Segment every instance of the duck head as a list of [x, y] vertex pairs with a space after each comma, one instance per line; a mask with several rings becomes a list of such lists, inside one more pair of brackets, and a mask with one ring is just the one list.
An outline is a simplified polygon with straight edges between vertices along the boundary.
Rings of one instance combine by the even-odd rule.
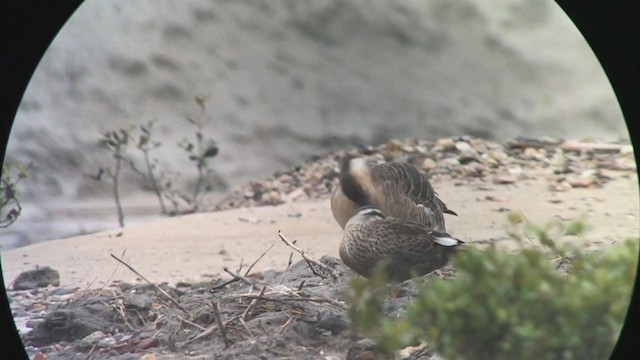
[[366, 206], [370, 204], [367, 192], [372, 186], [371, 175], [369, 166], [364, 158], [351, 155], [347, 155], [343, 160], [341, 165], [340, 182], [341, 189], [343, 193], [347, 198], [360, 206]]

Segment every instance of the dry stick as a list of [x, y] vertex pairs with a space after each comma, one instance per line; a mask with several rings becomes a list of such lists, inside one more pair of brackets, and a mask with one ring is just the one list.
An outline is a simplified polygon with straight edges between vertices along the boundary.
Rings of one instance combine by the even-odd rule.
[[86, 356], [85, 360], [89, 360], [94, 352], [98, 345], [99, 344], [95, 344], [91, 349], [87, 355], [87, 358]]
[[[186, 345], [192, 342], [205, 337], [214, 333], [217, 328], [218, 328], [218, 324], [213, 324], [208, 327], [204, 331], [193, 338], [182, 343], [179, 345]], [[229, 319], [224, 322], [225, 325], [241, 317], [239, 316], [241, 315], [237, 315]]]
[[230, 345], [229, 340], [227, 336], [225, 326], [221, 318], [218, 301], [213, 301], [212, 304], [214, 310], [214, 314], [222, 335], [225, 346], [225, 348], [229, 348]]
[[271, 250], [275, 244], [274, 243], [253, 262], [245, 272], [244, 276], [240, 275], [240, 272], [242, 268], [242, 263], [243, 259], [241, 259], [241, 263], [239, 269], [235, 274], [228, 271], [228, 268], [224, 268], [226, 272], [230, 273], [233, 277], [232, 279], [220, 285], [215, 286], [210, 289], [210, 292], [224, 287], [230, 284], [241, 280], [246, 283], [252, 286], [256, 286], [246, 277], [255, 265], [265, 256], [267, 252]]
[[208, 329], [196, 323], [190, 321], [178, 315], [177, 318], [182, 321], [188, 324], [198, 328], [201, 330], [205, 331]]
[[262, 320], [259, 320], [258, 323], [258, 325], [260, 329], [265, 335], [270, 336], [271, 336], [264, 327], [263, 322], [262, 324]]
[[286, 315], [290, 317], [289, 318], [285, 323], [279, 330], [277, 333], [278, 335], [282, 333], [290, 323], [294, 320], [294, 316], [289, 316], [288, 314]]
[[[114, 269], [101, 288], [101, 290], [103, 290], [111, 280], [116, 272], [120, 264], [118, 263]], [[126, 249], [122, 251], [121, 257], [125, 257], [124, 256], [126, 252]]]
[[243, 267], [243, 262], [244, 258], [241, 258], [241, 260], [237, 271], [235, 272], [240, 273]]
[[247, 307], [244, 312], [240, 318], [240, 322], [251, 337], [255, 337], [254, 336], [246, 324], [245, 320], [246, 321], [249, 314], [254, 310], [263, 294], [266, 289], [266, 286], [263, 286], [263, 287], [259, 294], [257, 298], [253, 299]]
[[281, 231], [278, 231], [278, 235], [284, 243], [295, 251], [301, 254], [301, 255], [307, 262], [311, 269], [314, 274], [323, 278], [325, 278], [316, 272], [311, 265], [311, 262], [324, 270], [331, 275], [331, 276], [335, 281], [338, 277], [335, 271], [326, 265], [306, 255], [305, 251], [297, 247], [283, 235]]
[[[258, 259], [253, 262], [249, 267], [245, 273], [244, 276], [247, 276], [253, 267], [265, 256], [268, 251], [269, 251], [274, 247], [275, 243], [272, 243], [270, 247], [264, 252], [260, 255]], [[238, 273], [240, 272], [239, 270]]]
[[[265, 297], [263, 296], [259, 298], [264, 301], [278, 302], [295, 301], [303, 301], [312, 302], [327, 303], [343, 308], [347, 308], [344, 304], [332, 299], [321, 297], [294, 297], [292, 296], [275, 298]], [[237, 294], [223, 297], [223, 299], [232, 299], [243, 298], [254, 299], [258, 298], [258, 295], [252, 294]]]
[[213, 292], [218, 289], [225, 287], [225, 286], [235, 282], [240, 281], [240, 279], [239, 278], [234, 276], [232, 279], [227, 281], [220, 285], [215, 286], [210, 289], [210, 292]]
[[175, 299], [170, 295], [158, 286], [150, 281], [145, 277], [128, 264], [111, 253], [110, 255], [113, 258], [124, 265], [141, 278], [145, 281], [151, 285], [157, 290], [164, 295], [173, 303], [184, 312], [191, 318], [190, 312], [185, 308]]
[[285, 270], [279, 283], [280, 284], [282, 284], [287, 274], [289, 269], [292, 264], [292, 258], [293, 252], [291, 252], [289, 258], [287, 266]]
[[256, 286], [254, 282], [242, 275], [241, 274], [232, 272], [228, 267], [224, 267], [223, 270], [235, 278], [236, 278], [241, 281], [248, 285], [252, 286], [252, 289]]

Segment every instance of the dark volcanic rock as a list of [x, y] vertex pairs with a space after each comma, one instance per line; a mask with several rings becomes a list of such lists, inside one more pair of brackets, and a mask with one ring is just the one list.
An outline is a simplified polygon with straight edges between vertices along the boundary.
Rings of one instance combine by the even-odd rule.
[[45, 287], [49, 285], [58, 286], [60, 285], [60, 279], [58, 271], [55, 270], [47, 266], [23, 272], [14, 280], [13, 289], [16, 290], [27, 290]]

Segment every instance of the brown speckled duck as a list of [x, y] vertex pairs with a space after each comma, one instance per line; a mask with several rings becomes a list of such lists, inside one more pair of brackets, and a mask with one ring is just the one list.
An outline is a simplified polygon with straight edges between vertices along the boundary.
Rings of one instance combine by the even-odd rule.
[[439, 231], [446, 231], [443, 213], [457, 215], [454, 211], [450, 210], [438, 197], [427, 178], [412, 165], [407, 163], [395, 162], [374, 165], [370, 166], [364, 158], [352, 156], [346, 156], [341, 163], [340, 182], [332, 194], [331, 203], [332, 212], [339, 225], [343, 228], [360, 207], [367, 206], [373, 206], [381, 211], [385, 215], [399, 219], [413, 221]]
[[401, 281], [409, 279], [415, 274], [421, 276], [429, 273], [446, 265], [450, 257], [463, 242], [444, 232], [430, 229], [421, 224], [385, 216], [378, 208], [366, 206], [357, 210], [353, 217], [346, 224], [343, 238], [339, 250], [340, 257], [345, 264], [357, 273], [367, 278], [371, 276], [376, 266], [383, 261], [387, 261], [386, 268], [390, 279]]

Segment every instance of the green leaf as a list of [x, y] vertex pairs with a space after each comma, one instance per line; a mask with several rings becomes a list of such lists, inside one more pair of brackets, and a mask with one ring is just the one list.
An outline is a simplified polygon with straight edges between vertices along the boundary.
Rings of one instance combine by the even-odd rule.
[[204, 152], [203, 157], [213, 157], [217, 155], [219, 151], [218, 147], [215, 145], [214, 145], [210, 147]]
[[146, 145], [148, 142], [150, 137], [143, 135], [139, 137], [138, 147], [142, 147]]
[[206, 108], [206, 104], [208, 100], [209, 96], [204, 96], [206, 95], [198, 94], [200, 95], [196, 95], [194, 99], [197, 104], [200, 108], [204, 109]]

